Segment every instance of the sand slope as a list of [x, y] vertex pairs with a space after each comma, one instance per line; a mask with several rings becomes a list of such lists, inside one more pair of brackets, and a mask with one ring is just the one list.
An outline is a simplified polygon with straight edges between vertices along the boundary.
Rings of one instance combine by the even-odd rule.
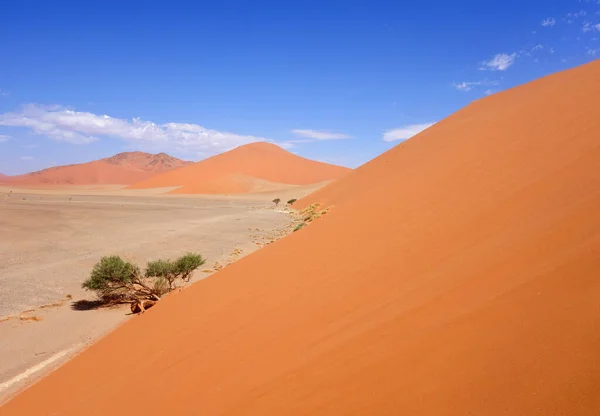
[[600, 62], [595, 62], [478, 101], [357, 170], [322, 192], [319, 196], [337, 204], [331, 213], [304, 229], [272, 244], [184, 291], [170, 297], [144, 315], [134, 319], [0, 409], [3, 416], [45, 414], [78, 415], [82, 414], [327, 415], [593, 415], [600, 409], [600, 169]]
[[165, 172], [176, 169], [191, 163], [175, 158], [164, 153], [156, 154], [150, 154], [142, 152], [124, 152], [111, 157], [86, 163], [54, 167], [31, 173], [5, 178], [5, 183], [21, 186], [50, 185], [80, 185], [103, 184], [129, 184]]
[[181, 186], [171, 193], [192, 194], [234, 194], [256, 192], [260, 182], [265, 181], [282, 184], [305, 185], [337, 179], [349, 172], [348, 168], [328, 164], [303, 158], [293, 154], [273, 144], [262, 142], [257, 142], [242, 146], [175, 171], [156, 176], [144, 181], [130, 185], [130, 189], [156, 188], [174, 186]]

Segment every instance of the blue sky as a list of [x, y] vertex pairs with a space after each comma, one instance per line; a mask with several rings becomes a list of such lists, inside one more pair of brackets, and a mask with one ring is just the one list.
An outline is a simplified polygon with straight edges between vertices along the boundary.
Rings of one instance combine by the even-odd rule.
[[286, 1], [165, 1], [161, 2], [97, 1], [90, 2], [3, 0], [0, 16], [0, 173], [17, 174], [62, 164], [83, 162], [130, 150], [163, 151], [188, 160], [197, 160], [252, 141], [269, 139], [303, 156], [354, 168], [476, 99], [556, 71], [576, 66], [600, 57], [600, 0], [482, 1]]

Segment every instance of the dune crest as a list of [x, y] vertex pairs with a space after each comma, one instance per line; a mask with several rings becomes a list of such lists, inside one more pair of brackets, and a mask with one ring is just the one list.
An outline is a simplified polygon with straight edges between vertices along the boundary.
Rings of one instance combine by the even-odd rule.
[[[302, 158], [287, 151], [274, 144], [263, 142], [257, 142], [238, 147], [232, 150], [206, 159], [178, 170], [155, 176], [149, 179], [131, 185], [128, 189], [140, 189], [179, 186], [179, 188], [171, 192], [181, 194], [233, 194], [252, 193], [261, 181], [293, 185], [307, 185], [331, 180], [339, 178], [346, 174], [350, 169]], [[259, 183], [254, 183], [253, 178]]]
[[69, 165], [58, 166], [22, 175], [4, 178], [4, 183], [22, 186], [51, 185], [78, 185], [111, 184], [125, 185], [148, 178], [154, 175], [176, 169], [192, 163], [175, 158], [164, 153], [153, 154], [137, 152], [123, 152], [111, 157], [85, 163]]
[[311, 198], [336, 206], [327, 216], [222, 270], [214, 276], [160, 302], [144, 316], [133, 319], [1, 408], [2, 416], [45, 414], [79, 415], [83, 414], [330, 415], [593, 415], [600, 409], [600, 308], [600, 100], [600, 60], [477, 101], [327, 187]]

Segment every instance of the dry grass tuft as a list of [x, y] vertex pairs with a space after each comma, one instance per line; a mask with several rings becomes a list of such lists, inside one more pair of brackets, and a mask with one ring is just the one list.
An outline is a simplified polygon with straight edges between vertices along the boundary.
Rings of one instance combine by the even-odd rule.
[[63, 305], [64, 301], [60, 301], [58, 302], [47, 304], [42, 305], [38, 308], [43, 309], [50, 308], [59, 307]]
[[33, 315], [35, 316], [19, 316], [18, 319], [22, 321], [32, 322], [33, 321], [37, 322], [42, 320], [44, 318], [37, 316]]

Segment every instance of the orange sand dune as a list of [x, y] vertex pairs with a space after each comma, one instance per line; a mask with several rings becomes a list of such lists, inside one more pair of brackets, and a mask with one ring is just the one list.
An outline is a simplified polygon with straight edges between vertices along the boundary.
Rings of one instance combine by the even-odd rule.
[[0, 409], [1, 416], [54, 414], [69, 415], [150, 414], [225, 415], [597, 415], [600, 408], [600, 102], [600, 60], [475, 102], [428, 130], [365, 165], [319, 194], [323, 199], [337, 204], [331, 213], [303, 229], [231, 265], [219, 273], [161, 301], [145, 315], [136, 317]]
[[170, 170], [176, 169], [191, 163], [170, 156], [164, 153], [154, 155], [142, 152], [124, 152], [111, 157], [86, 163], [54, 167], [35, 172], [8, 178], [4, 178], [6, 183], [22, 186], [51, 185], [79, 185], [102, 184], [130, 184]]
[[131, 185], [128, 189], [139, 189], [181, 186], [170, 193], [191, 194], [235, 194], [252, 192], [253, 186], [252, 178], [283, 184], [306, 185], [336, 179], [346, 174], [349, 170], [348, 168], [332, 165], [303, 158], [286, 151], [276, 145], [264, 142], [259, 142], [242, 146], [178, 170], [155, 176], [147, 180]]

